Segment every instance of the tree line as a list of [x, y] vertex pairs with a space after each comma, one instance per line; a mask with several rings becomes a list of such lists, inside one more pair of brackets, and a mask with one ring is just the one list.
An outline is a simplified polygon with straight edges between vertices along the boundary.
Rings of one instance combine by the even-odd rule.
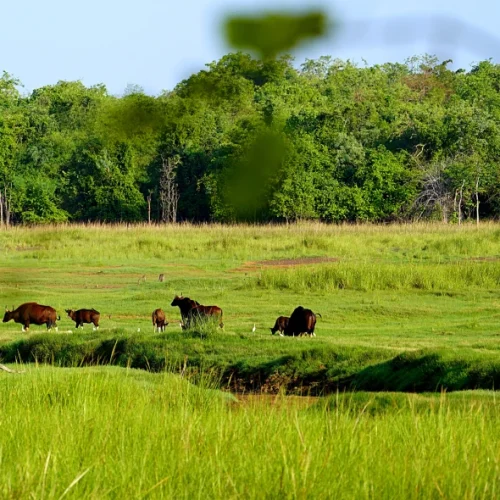
[[111, 95], [103, 84], [87, 87], [78, 81], [62, 81], [23, 95], [19, 81], [5, 71], [0, 79], [0, 224], [78, 221], [220, 221], [286, 221], [316, 219], [329, 222], [437, 219], [459, 223], [467, 219], [494, 218], [500, 214], [500, 67], [489, 60], [473, 65], [470, 70], [450, 70], [450, 61], [440, 61], [429, 55], [413, 57], [404, 62], [362, 66], [329, 57], [306, 61], [298, 68], [290, 56], [259, 61], [244, 53], [230, 53], [178, 84], [173, 90], [154, 97], [131, 85], [121, 97]]

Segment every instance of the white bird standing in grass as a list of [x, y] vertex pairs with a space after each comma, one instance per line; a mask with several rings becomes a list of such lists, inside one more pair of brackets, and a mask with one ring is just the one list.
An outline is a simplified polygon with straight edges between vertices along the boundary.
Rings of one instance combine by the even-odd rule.
[[255, 334], [256, 328], [255, 322], [252, 329], [253, 334], [254, 332]]

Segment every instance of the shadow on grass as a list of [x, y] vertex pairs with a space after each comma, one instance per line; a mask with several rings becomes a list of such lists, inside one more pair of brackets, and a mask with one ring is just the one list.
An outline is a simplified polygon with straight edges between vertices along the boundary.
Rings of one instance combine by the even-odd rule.
[[354, 346], [332, 346], [289, 343], [279, 355], [272, 348], [257, 345], [250, 340], [226, 337], [215, 330], [210, 332], [194, 329], [182, 332], [154, 335], [132, 335], [117, 331], [105, 337], [78, 335], [67, 336], [44, 334], [5, 344], [0, 347], [0, 362], [47, 363], [60, 366], [115, 365], [142, 369], [154, 372], [167, 371], [181, 374], [193, 380], [201, 381], [205, 373], [216, 379], [218, 386], [235, 392], [279, 393], [322, 395], [338, 391], [363, 391], [432, 392], [472, 389], [494, 389], [500, 385], [500, 360], [494, 352], [470, 349], [452, 350], [424, 350], [399, 353], [383, 349]]

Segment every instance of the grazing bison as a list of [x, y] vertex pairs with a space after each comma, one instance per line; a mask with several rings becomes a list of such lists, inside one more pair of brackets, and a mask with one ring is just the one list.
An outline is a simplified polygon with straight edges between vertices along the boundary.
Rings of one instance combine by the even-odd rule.
[[163, 310], [160, 308], [159, 309], [155, 309], [152, 314], [152, 320], [154, 328], [154, 332], [159, 331], [159, 332], [163, 332], [168, 324], [166, 320], [165, 314]]
[[223, 317], [223, 312], [221, 308], [217, 306], [208, 306], [198, 305], [188, 310], [187, 321], [187, 327], [189, 328], [191, 325], [191, 321], [195, 323], [200, 320], [207, 320], [211, 318], [215, 318], [218, 320], [220, 329], [221, 328], [225, 327], [222, 321]]
[[176, 295], [173, 300], [171, 304], [172, 307], [178, 306], [181, 313], [182, 322], [185, 326], [188, 321], [188, 313], [192, 308], [201, 305], [196, 301], [192, 300], [188, 297], [184, 297]]
[[304, 334], [311, 336], [315, 336], [314, 332], [316, 321], [316, 316], [310, 309], [306, 309], [300, 306], [295, 309], [290, 317], [288, 324], [284, 330], [284, 336], [301, 336]]
[[56, 317], [56, 311], [53, 307], [38, 304], [35, 302], [30, 302], [20, 305], [16, 310], [10, 311], [6, 310], [3, 320], [4, 323], [14, 319], [14, 322], [22, 324], [22, 330], [23, 332], [28, 330], [31, 324], [41, 325], [46, 324], [48, 330], [55, 326], [57, 331], [56, 319], [60, 321], [60, 317]]
[[276, 320], [274, 327], [270, 328], [271, 332], [274, 335], [277, 331], [281, 337], [282, 336], [285, 329], [288, 325], [290, 318], [288, 317], [283, 316], [279, 316]]
[[100, 313], [94, 309], [82, 309], [76, 310], [68, 309], [65, 310], [68, 315], [76, 324], [75, 328], [83, 327], [83, 323], [93, 323], [93, 331], [99, 328]]

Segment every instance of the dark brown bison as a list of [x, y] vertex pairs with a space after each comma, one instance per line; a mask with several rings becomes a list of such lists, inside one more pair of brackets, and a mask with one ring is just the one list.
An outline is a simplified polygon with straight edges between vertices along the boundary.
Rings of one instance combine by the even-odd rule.
[[186, 326], [188, 321], [188, 313], [193, 307], [200, 306], [198, 302], [193, 300], [188, 297], [184, 297], [176, 295], [173, 300], [171, 304], [172, 307], [178, 306], [180, 310], [183, 326]]
[[271, 332], [274, 335], [277, 331], [281, 337], [282, 336], [285, 329], [288, 326], [289, 320], [291, 318], [283, 316], [279, 316], [276, 320], [274, 327], [270, 328]]
[[81, 326], [83, 328], [84, 323], [93, 323], [93, 331], [99, 328], [100, 313], [94, 309], [81, 309], [77, 310], [67, 309], [66, 312], [71, 319], [76, 323], [75, 327], [78, 328]]
[[223, 312], [221, 308], [217, 306], [211, 306], [197, 305], [189, 310], [187, 317], [187, 325], [188, 329], [191, 325], [191, 322], [195, 323], [201, 320], [207, 320], [213, 318], [217, 319], [220, 328], [225, 327], [222, 321], [223, 317]]
[[309, 309], [306, 309], [300, 306], [295, 309], [290, 317], [288, 324], [284, 330], [284, 336], [301, 336], [304, 334], [311, 336], [315, 336], [314, 332], [316, 321], [316, 314]]
[[164, 311], [160, 308], [159, 309], [155, 309], [152, 314], [152, 320], [154, 328], [154, 332], [159, 331], [159, 332], [163, 332], [168, 324]]
[[41, 325], [46, 324], [48, 330], [55, 326], [57, 332], [56, 319], [60, 321], [60, 317], [56, 317], [56, 311], [53, 307], [38, 304], [35, 302], [29, 302], [21, 305], [16, 310], [10, 311], [6, 310], [3, 320], [4, 323], [13, 320], [17, 323], [23, 324], [22, 331], [28, 330], [31, 324]]

